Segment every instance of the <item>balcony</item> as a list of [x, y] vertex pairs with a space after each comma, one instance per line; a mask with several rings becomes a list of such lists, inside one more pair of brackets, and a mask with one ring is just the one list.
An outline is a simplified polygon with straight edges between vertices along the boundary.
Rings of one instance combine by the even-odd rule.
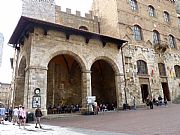
[[169, 47], [168, 48], [168, 43], [164, 41], [157, 41], [159, 42], [155, 41], [157, 42], [153, 43], [155, 51], [158, 53], [164, 53]]

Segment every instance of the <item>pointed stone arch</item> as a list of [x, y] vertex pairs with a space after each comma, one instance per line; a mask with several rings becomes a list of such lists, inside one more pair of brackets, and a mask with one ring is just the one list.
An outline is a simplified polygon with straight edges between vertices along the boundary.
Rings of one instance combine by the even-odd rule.
[[143, 54], [139, 54], [137, 57], [137, 60], [142, 60], [146, 62], [147, 62], [147, 60]]
[[25, 75], [26, 61], [26, 60], [25, 56], [23, 56], [20, 61], [18, 67], [18, 77], [24, 77]]
[[19, 63], [17, 71], [17, 76], [15, 80], [15, 105], [21, 105], [19, 104], [23, 105], [24, 103], [24, 98], [25, 82], [25, 70], [27, 65], [25, 64], [27, 63], [26, 60], [25, 56], [22, 56]]

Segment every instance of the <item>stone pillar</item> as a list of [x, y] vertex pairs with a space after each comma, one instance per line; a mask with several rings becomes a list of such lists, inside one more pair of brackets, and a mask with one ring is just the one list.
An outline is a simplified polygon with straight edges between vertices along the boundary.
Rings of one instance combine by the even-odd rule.
[[122, 94], [123, 94], [122, 89], [123, 87], [121, 85], [122, 79], [120, 74], [116, 74], [115, 76], [115, 80], [116, 92], [117, 104], [117, 108], [118, 108], [122, 107], [123, 103], [123, 99]]
[[92, 96], [91, 80], [91, 71], [87, 70], [87, 71], [82, 72], [82, 108], [87, 108], [87, 101], [86, 97], [88, 96]]
[[15, 105], [17, 106], [21, 104], [22, 106], [24, 102], [24, 84], [25, 78], [20, 76], [18, 76], [17, 78], [16, 76], [15, 85], [16, 83], [15, 88], [15, 96], [14, 94], [15, 98]]
[[34, 112], [35, 108], [32, 107], [32, 99], [34, 95], [35, 97], [34, 91], [36, 88], [40, 88], [41, 104], [41, 109], [43, 113], [43, 115], [47, 115], [46, 101], [47, 99], [47, 68], [45, 67], [31, 67], [33, 66], [26, 68], [26, 77], [27, 75], [25, 82], [25, 93], [24, 104], [27, 110], [30, 111]]

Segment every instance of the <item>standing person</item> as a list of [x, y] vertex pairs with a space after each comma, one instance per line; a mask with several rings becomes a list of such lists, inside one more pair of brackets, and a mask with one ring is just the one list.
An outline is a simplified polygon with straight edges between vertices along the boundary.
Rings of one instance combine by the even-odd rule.
[[136, 110], [136, 105], [135, 101], [136, 103], [135, 99], [135, 95], [133, 98], [133, 106], [134, 108], [132, 109]]
[[42, 128], [40, 121], [41, 121], [41, 117], [43, 116], [40, 108], [39, 105], [38, 105], [35, 111], [36, 123], [35, 129], [36, 128], [38, 128], [37, 124], [39, 124], [39, 127]]
[[161, 95], [159, 95], [158, 100], [160, 107], [162, 104], [162, 99]]
[[146, 100], [144, 101], [146, 101], [147, 109], [149, 109], [150, 103], [149, 95]]
[[168, 99], [164, 98], [164, 105], [167, 106], [167, 100]]
[[9, 122], [13, 121], [12, 120], [12, 118], [13, 110], [11, 106], [8, 111], [8, 117], [9, 115], [8, 119], [9, 117]]
[[149, 103], [150, 109], [153, 109], [153, 103], [151, 99], [151, 97]]
[[94, 111], [94, 115], [97, 115], [99, 110], [99, 108], [97, 102], [94, 102], [93, 107]]
[[26, 116], [26, 112], [24, 108], [23, 106], [19, 111], [19, 129], [22, 124], [25, 129]]
[[17, 106], [15, 106], [15, 108], [13, 110], [13, 118], [12, 116], [13, 121], [13, 125], [16, 125], [14, 124], [19, 122], [18, 119], [19, 110]]

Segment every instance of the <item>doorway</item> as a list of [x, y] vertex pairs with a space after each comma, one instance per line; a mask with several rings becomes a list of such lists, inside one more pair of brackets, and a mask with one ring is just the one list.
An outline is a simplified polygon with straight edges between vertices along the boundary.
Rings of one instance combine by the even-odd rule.
[[162, 83], [163, 92], [164, 96], [164, 99], [167, 99], [167, 101], [171, 101], [170, 94], [169, 90], [168, 83]]
[[149, 94], [148, 87], [148, 85], [146, 84], [141, 84], [141, 88], [142, 100], [143, 104], [145, 102]]

